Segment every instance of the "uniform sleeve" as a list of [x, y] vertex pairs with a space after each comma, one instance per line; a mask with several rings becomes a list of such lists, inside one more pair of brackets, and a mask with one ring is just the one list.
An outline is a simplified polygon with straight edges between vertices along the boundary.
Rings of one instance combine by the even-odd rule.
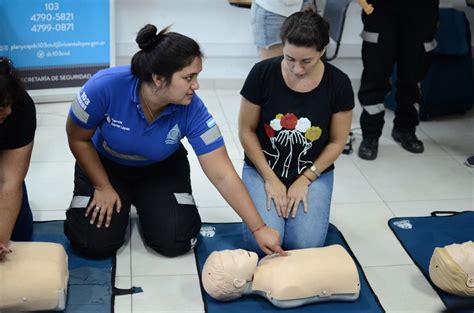
[[187, 115], [188, 115], [185, 135], [197, 155], [201, 155], [212, 151], [225, 145], [222, 135], [216, 122], [205, 106], [201, 99], [196, 95], [194, 94], [192, 102], [188, 107]]
[[354, 93], [352, 87], [351, 82], [349, 78], [345, 73], [340, 73], [343, 75], [338, 75], [338, 79], [333, 85], [335, 89], [334, 92], [335, 99], [332, 103], [332, 114], [337, 113], [343, 111], [348, 111], [354, 109]]
[[253, 67], [249, 73], [245, 81], [240, 93], [244, 98], [253, 103], [259, 105], [262, 103], [262, 91], [263, 91], [261, 83], [263, 82], [260, 63], [256, 63]]
[[93, 77], [89, 80], [86, 83], [81, 89], [72, 103], [70, 108], [69, 115], [78, 126], [88, 129], [96, 128], [100, 122], [105, 116], [107, 104], [107, 98], [105, 85], [106, 81], [104, 77]]

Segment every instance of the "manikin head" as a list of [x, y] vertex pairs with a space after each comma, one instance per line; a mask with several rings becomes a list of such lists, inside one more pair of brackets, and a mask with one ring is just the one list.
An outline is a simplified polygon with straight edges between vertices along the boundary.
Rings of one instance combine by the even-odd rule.
[[462, 244], [453, 244], [440, 248], [436, 248], [431, 259], [429, 270], [430, 276], [434, 284], [441, 289], [449, 293], [464, 296], [469, 296], [474, 297], [474, 244], [471, 240]]
[[221, 301], [229, 301], [240, 297], [244, 292], [247, 283], [252, 281], [253, 275], [257, 268], [258, 257], [256, 253], [240, 249], [233, 250], [213, 251], [208, 257], [203, 267], [202, 274], [202, 281], [204, 288], [209, 295], [214, 298]]

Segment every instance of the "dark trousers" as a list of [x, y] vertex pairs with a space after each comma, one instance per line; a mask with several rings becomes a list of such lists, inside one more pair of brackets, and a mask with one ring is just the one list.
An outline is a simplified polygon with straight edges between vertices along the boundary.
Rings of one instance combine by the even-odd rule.
[[20, 210], [11, 236], [11, 241], [29, 241], [32, 239], [33, 225], [33, 221], [31, 209], [29, 205], [28, 197], [26, 187], [23, 181], [23, 192]]
[[363, 70], [360, 89], [358, 95], [363, 111], [360, 120], [363, 137], [375, 139], [380, 137], [384, 123], [384, 98], [391, 88], [390, 77], [397, 63], [397, 92], [396, 96], [397, 106], [395, 113], [394, 128], [402, 132], [414, 133], [419, 121], [417, 105], [420, 101], [419, 83], [426, 73], [430, 63], [432, 51], [434, 47], [434, 37], [437, 27], [439, 2], [435, 0], [399, 1], [381, 0], [374, 2], [374, 11], [370, 16], [362, 12], [362, 20], [364, 25], [362, 50]]
[[75, 167], [74, 197], [70, 207], [66, 214], [65, 233], [74, 249], [86, 256], [96, 258], [111, 256], [123, 245], [129, 218], [130, 206], [134, 205], [137, 210], [144, 240], [147, 245], [156, 251], [166, 256], [177, 256], [185, 253], [191, 249], [201, 225], [200, 217], [191, 195], [190, 170], [186, 149], [182, 145], [174, 154], [164, 161], [147, 166], [140, 167], [124, 166], [101, 157], [101, 161], [108, 175], [110, 181], [120, 198], [123, 205], [120, 214], [114, 210], [110, 226], [98, 228], [90, 223], [90, 217], [84, 217], [86, 208], [92, 198], [94, 190], [89, 180], [77, 163]]

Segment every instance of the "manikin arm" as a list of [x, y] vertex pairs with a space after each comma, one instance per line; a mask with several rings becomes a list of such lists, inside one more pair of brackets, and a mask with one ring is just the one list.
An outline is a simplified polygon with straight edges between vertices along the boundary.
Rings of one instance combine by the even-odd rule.
[[373, 5], [368, 3], [367, 4], [367, 0], [357, 0], [360, 6], [361, 6], [365, 13], [369, 15], [373, 13], [374, 9]]

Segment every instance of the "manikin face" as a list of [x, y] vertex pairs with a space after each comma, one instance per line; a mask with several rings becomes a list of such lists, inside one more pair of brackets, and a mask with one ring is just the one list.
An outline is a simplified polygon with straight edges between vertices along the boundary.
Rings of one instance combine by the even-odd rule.
[[225, 250], [220, 252], [221, 256], [221, 259], [224, 271], [228, 273], [233, 277], [237, 279], [242, 279], [246, 281], [251, 281], [257, 266], [258, 258], [257, 254], [253, 252], [249, 252], [241, 249], [235, 250]]
[[[196, 57], [191, 64], [176, 72], [172, 76], [171, 81], [163, 86], [163, 91], [168, 101], [166, 102], [176, 104], [187, 105], [191, 102], [193, 94], [195, 90], [199, 89], [199, 84], [197, 79], [198, 75], [202, 70], [202, 61], [200, 57]], [[154, 76], [155, 83], [160, 87], [161, 81]]]
[[317, 66], [320, 61], [321, 57], [324, 53], [324, 49], [321, 53], [312, 47], [302, 47], [296, 46], [286, 42], [283, 47], [284, 61], [289, 72], [296, 78], [300, 79], [305, 78], [313, 73]]
[[[474, 277], [474, 244], [471, 240], [462, 244], [452, 244], [445, 247], [449, 254], [456, 263], [470, 276]], [[474, 288], [474, 281], [472, 286]]]
[[4, 123], [6, 119], [11, 113], [12, 112], [11, 105], [7, 106], [4, 106], [6, 107], [0, 106], [0, 124]]

